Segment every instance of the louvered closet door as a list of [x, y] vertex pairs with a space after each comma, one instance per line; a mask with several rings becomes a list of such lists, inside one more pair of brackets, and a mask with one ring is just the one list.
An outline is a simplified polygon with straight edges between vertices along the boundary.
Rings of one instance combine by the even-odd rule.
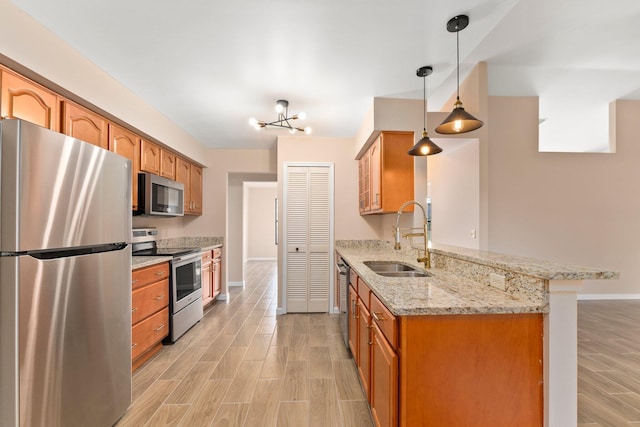
[[304, 167], [288, 166], [286, 219], [287, 223], [287, 249], [286, 282], [287, 312], [327, 312], [329, 308], [330, 266], [329, 245], [330, 241], [329, 182], [329, 168], [321, 167]]

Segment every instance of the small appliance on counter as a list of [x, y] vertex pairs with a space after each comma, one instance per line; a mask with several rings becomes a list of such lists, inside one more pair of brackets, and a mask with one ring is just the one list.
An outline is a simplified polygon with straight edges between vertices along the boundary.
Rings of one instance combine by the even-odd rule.
[[169, 283], [170, 297], [170, 328], [167, 340], [173, 343], [199, 321], [203, 318], [201, 278], [201, 248], [159, 248], [156, 243], [157, 229], [153, 228], [134, 228], [132, 232], [132, 256], [172, 256], [170, 263], [171, 271]]

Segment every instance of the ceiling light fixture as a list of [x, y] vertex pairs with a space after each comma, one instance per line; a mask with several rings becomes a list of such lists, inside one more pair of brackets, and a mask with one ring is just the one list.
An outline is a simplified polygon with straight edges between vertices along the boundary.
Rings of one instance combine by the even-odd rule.
[[457, 51], [457, 96], [453, 111], [449, 115], [435, 130], [439, 134], [458, 134], [472, 131], [482, 127], [483, 122], [477, 119], [465, 111], [459, 98], [460, 86], [460, 70], [459, 47], [459, 32], [467, 27], [469, 23], [469, 17], [465, 15], [458, 15], [449, 20], [447, 24], [447, 31], [456, 33]]
[[289, 116], [288, 109], [289, 102], [286, 100], [278, 100], [275, 105], [275, 109], [278, 115], [277, 121], [268, 122], [260, 121], [254, 118], [249, 119], [249, 124], [257, 130], [260, 130], [266, 127], [275, 127], [288, 129], [290, 133], [303, 132], [307, 134], [311, 134], [312, 130], [309, 126], [303, 128], [294, 126], [291, 125], [290, 121], [297, 120], [304, 120], [307, 115], [303, 112]]
[[426, 77], [432, 73], [433, 69], [431, 66], [423, 66], [416, 71], [416, 75], [423, 78], [423, 130], [422, 137], [407, 153], [413, 156], [427, 156], [436, 154], [442, 152], [442, 148], [441, 148], [428, 138], [426, 128]]

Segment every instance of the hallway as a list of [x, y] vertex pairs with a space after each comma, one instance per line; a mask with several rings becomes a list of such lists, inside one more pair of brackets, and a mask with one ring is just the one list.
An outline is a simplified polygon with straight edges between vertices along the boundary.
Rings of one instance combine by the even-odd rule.
[[373, 426], [366, 401], [359, 384], [355, 367], [345, 348], [339, 329], [337, 316], [325, 314], [290, 314], [276, 317], [277, 274], [275, 261], [255, 261], [247, 263], [245, 288], [230, 288], [230, 302], [217, 302], [205, 314], [204, 318], [175, 344], [167, 346], [133, 375], [133, 405], [116, 426], [257, 426], [294, 426], [299, 427], [342, 426], [346, 427]]

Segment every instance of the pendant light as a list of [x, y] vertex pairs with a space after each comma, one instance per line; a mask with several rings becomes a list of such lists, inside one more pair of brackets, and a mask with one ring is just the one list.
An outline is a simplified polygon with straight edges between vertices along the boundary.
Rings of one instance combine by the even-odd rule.
[[430, 75], [433, 70], [431, 66], [423, 66], [416, 71], [416, 75], [423, 78], [423, 130], [422, 137], [408, 152], [409, 155], [418, 156], [427, 156], [437, 154], [443, 150], [428, 138], [426, 128], [426, 76]]
[[457, 49], [457, 96], [453, 111], [449, 115], [435, 130], [439, 134], [458, 134], [472, 131], [482, 127], [483, 122], [477, 119], [465, 111], [459, 98], [460, 84], [460, 70], [459, 47], [459, 32], [467, 27], [469, 23], [469, 17], [465, 15], [458, 15], [449, 20], [447, 24], [447, 31], [456, 33]]

